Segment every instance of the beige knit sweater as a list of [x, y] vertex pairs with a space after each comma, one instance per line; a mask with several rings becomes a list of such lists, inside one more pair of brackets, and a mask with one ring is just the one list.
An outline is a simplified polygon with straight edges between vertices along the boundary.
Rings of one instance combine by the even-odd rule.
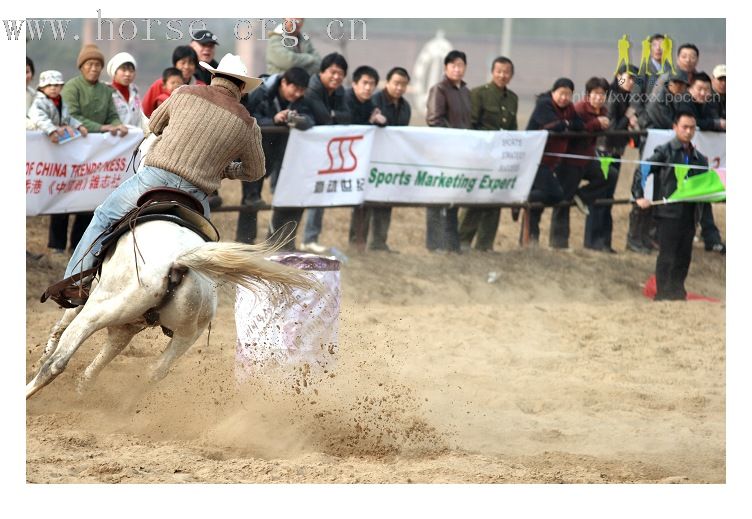
[[[209, 194], [218, 189], [223, 178], [253, 181], [262, 177], [266, 171], [260, 130], [254, 119], [240, 102], [240, 91], [235, 85], [223, 78], [214, 78], [210, 86], [183, 86], [174, 91], [170, 97], [154, 111], [149, 123], [149, 130], [157, 136], [144, 161], [146, 165], [160, 168], [174, 173], [187, 180]], [[231, 161], [240, 159], [241, 163]]]

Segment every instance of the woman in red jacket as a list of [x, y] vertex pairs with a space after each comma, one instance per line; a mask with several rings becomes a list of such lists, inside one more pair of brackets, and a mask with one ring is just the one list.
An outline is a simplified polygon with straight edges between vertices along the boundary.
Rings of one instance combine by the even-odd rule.
[[[572, 170], [572, 184], [568, 187], [574, 191], [575, 202], [579, 197], [580, 203], [588, 205], [584, 239], [584, 247], [614, 253], [616, 252], [611, 247], [611, 235], [610, 206], [592, 206], [595, 200], [601, 198], [612, 198], [618, 175], [612, 175], [608, 178], [605, 177], [597, 160], [573, 159], [577, 161]], [[610, 87], [606, 78], [592, 77], [586, 84], [586, 97], [575, 105], [575, 110], [584, 123], [585, 131], [600, 132], [608, 129], [611, 124], [606, 103]], [[575, 139], [570, 144], [570, 154], [596, 157], [596, 144], [599, 138], [591, 137], [582, 139]], [[578, 186], [582, 180], [587, 180], [587, 185], [580, 187]]]

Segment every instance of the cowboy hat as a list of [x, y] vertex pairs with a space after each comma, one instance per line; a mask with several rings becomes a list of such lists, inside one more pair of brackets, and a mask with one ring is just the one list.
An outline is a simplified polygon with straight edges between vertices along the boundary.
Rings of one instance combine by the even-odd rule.
[[220, 61], [216, 69], [206, 62], [200, 61], [200, 66], [213, 74], [217, 74], [229, 76], [236, 78], [244, 82], [246, 86], [241, 90], [241, 94], [249, 92], [261, 84], [262, 80], [258, 78], [248, 76], [246, 67], [242, 62], [239, 56], [228, 53]]

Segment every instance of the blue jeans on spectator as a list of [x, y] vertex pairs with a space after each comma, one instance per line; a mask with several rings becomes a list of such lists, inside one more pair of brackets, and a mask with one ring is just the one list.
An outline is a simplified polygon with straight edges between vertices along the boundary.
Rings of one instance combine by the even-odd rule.
[[307, 208], [308, 214], [304, 231], [303, 242], [305, 244], [313, 242], [318, 242], [319, 236], [322, 230], [322, 224], [324, 208]]
[[90, 247], [100, 234], [122, 218], [126, 214], [137, 207], [136, 202], [143, 193], [153, 188], [166, 187], [181, 189], [199, 200], [204, 208], [204, 216], [209, 216], [208, 194], [181, 177], [171, 172], [156, 167], [144, 166], [138, 173], [124, 182], [114, 191], [107, 198], [95, 211], [93, 219], [81, 238], [70, 260], [65, 273], [66, 278], [93, 267], [95, 259]]

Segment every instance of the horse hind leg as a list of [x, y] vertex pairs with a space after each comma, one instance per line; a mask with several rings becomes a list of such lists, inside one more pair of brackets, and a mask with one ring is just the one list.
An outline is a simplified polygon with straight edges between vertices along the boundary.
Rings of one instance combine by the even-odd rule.
[[78, 381], [77, 388], [78, 393], [81, 394], [94, 383], [99, 374], [130, 342], [135, 335], [145, 328], [140, 325], [128, 325], [114, 326], [108, 327], [108, 339], [106, 343], [92, 362], [86, 369]]
[[198, 339], [206, 326], [197, 329], [191, 333], [179, 334], [175, 332], [167, 347], [158, 361], [153, 365], [149, 379], [150, 384], [155, 384], [165, 377], [176, 360], [186, 352]]

